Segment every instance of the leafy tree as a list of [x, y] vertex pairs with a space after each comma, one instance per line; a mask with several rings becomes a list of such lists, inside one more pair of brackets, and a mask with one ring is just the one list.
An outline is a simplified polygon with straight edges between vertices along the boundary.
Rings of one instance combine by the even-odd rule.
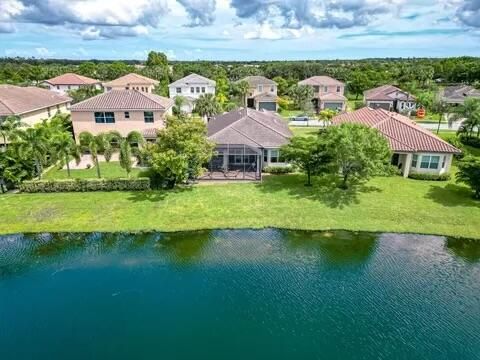
[[70, 133], [64, 132], [59, 132], [53, 136], [52, 142], [53, 148], [54, 146], [55, 157], [61, 160], [62, 163], [66, 165], [68, 177], [71, 177], [70, 164], [70, 157], [72, 157], [76, 160], [77, 164], [80, 162], [81, 155], [79, 145], [78, 147]]
[[101, 178], [101, 172], [98, 157], [100, 150], [104, 148], [107, 141], [103, 133], [95, 136], [88, 132], [82, 132], [79, 136], [80, 144], [81, 148], [89, 152], [96, 167], [97, 173], [98, 178]]
[[166, 66], [168, 65], [168, 61], [167, 57], [164, 53], [160, 52], [150, 51], [147, 58], [146, 65], [147, 66]]
[[13, 138], [18, 134], [18, 130], [23, 126], [25, 126], [25, 125], [18, 116], [8, 116], [4, 118], [0, 118], [0, 136], [1, 136], [3, 140], [3, 144], [7, 145], [7, 140]]
[[15, 145], [17, 148], [20, 156], [33, 157], [37, 175], [41, 179], [43, 171], [43, 165], [46, 161], [46, 158], [50, 151], [47, 135], [45, 128], [41, 126], [26, 128], [28, 129], [18, 132], [18, 139]]
[[352, 184], [359, 181], [368, 179], [370, 177], [377, 174], [385, 173], [389, 166], [391, 154], [387, 140], [375, 129], [367, 127], [362, 125], [350, 123], [345, 123], [338, 126], [332, 126], [327, 128], [321, 136], [322, 141], [324, 141], [326, 148], [326, 153], [331, 159], [332, 172], [341, 174], [342, 180], [340, 187], [346, 189]]
[[171, 117], [167, 119], [167, 127], [159, 131], [156, 144], [150, 146], [147, 150], [151, 165], [154, 172], [162, 178], [168, 188], [173, 188], [177, 183], [186, 181], [190, 179], [195, 179], [202, 171], [202, 165], [208, 162], [212, 156], [215, 145], [206, 138], [207, 132], [206, 126], [202, 120], [188, 119], [185, 117]]
[[202, 117], [209, 118], [220, 113], [221, 111], [221, 107], [213, 94], [202, 94], [195, 102], [195, 109], [198, 114]]
[[311, 176], [320, 172], [329, 161], [329, 160], [325, 152], [325, 147], [319, 140], [317, 137], [309, 136], [296, 136], [291, 139], [289, 144], [283, 146], [280, 150], [281, 155], [289, 162], [297, 167], [307, 175], [307, 182], [306, 186], [311, 186]]
[[458, 183], [463, 183], [471, 187], [474, 192], [474, 198], [480, 199], [480, 160], [478, 157], [468, 156], [458, 163], [458, 171], [456, 175], [456, 179]]
[[173, 114], [175, 115], [179, 115], [183, 112], [182, 109], [182, 105], [183, 107], [185, 103], [186, 105], [187, 100], [185, 97], [178, 95], [174, 97], [174, 105], [172, 109]]
[[350, 76], [348, 82], [348, 90], [352, 93], [356, 95], [355, 100], [358, 100], [359, 95], [363, 95], [363, 92], [373, 87], [373, 83], [364, 71], [354, 71]]
[[96, 88], [96, 87], [92, 85], [90, 86], [80, 87], [80, 88], [68, 91], [68, 95], [72, 98], [72, 103], [74, 104], [82, 101], [102, 93], [102, 90]]
[[234, 87], [234, 91], [241, 96], [245, 109], [247, 106], [247, 97], [250, 87], [249, 83], [247, 81], [243, 80], [236, 83], [235, 83]]
[[311, 101], [314, 95], [313, 87], [306, 85], [295, 85], [290, 88], [289, 93], [293, 101], [296, 108], [302, 110], [309, 113], [312, 109], [312, 103]]
[[96, 75], [97, 68], [96, 64], [92, 62], [88, 61], [81, 63], [78, 68], [78, 73], [84, 76], [95, 78], [97, 74]]
[[319, 116], [326, 124], [330, 124], [333, 118], [337, 113], [335, 110], [329, 109], [325, 109], [321, 111], [320, 110]]
[[272, 79], [277, 83], [277, 92], [279, 96], [283, 96], [287, 94], [289, 86], [289, 84], [287, 80], [280, 76], [277, 76]]
[[461, 133], [468, 137], [472, 137], [475, 130], [477, 130], [477, 137], [480, 136], [480, 99], [471, 98], [467, 98], [462, 106], [457, 108], [455, 117], [460, 118], [466, 118], [462, 125], [460, 132]]

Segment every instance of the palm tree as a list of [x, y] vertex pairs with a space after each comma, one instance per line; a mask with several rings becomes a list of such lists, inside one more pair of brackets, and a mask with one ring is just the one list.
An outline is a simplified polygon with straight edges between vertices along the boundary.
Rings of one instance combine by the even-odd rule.
[[132, 150], [129, 142], [125, 140], [121, 142], [119, 158], [121, 167], [126, 170], [127, 176], [128, 178], [130, 175], [130, 173], [132, 169], [132, 165], [133, 165], [131, 157], [132, 157]]
[[98, 158], [99, 151], [104, 148], [106, 140], [104, 134], [100, 134], [95, 136], [88, 132], [82, 132], [79, 137], [81, 146], [84, 150], [88, 150], [95, 164], [97, 170], [97, 174], [98, 178], [101, 178], [101, 173]]
[[195, 102], [195, 109], [199, 114], [203, 118], [207, 117], [208, 118], [213, 116], [221, 112], [221, 108], [219, 103], [217, 101], [214, 94], [202, 94]]
[[236, 89], [239, 94], [241, 94], [244, 101], [244, 105], [246, 109], [247, 107], [247, 96], [250, 86], [248, 82], [244, 80], [242, 80], [236, 83]]
[[71, 155], [76, 161], [78, 165], [80, 161], [81, 156], [79, 147], [75, 142], [70, 134], [66, 132], [62, 132], [53, 136], [52, 143], [55, 149], [55, 153], [58, 158], [62, 160], [66, 164], [68, 177], [71, 177], [70, 166], [69, 164]]
[[43, 165], [50, 150], [49, 146], [49, 142], [45, 132], [45, 128], [41, 127], [32, 127], [28, 128], [23, 131], [18, 132], [18, 136], [19, 140], [16, 145], [19, 153], [24, 157], [27, 153], [33, 158], [35, 162], [35, 166], [39, 179], [41, 179], [43, 170]]
[[8, 116], [2, 120], [1, 118], [0, 120], [0, 137], [1, 135], [3, 139], [3, 143], [6, 147], [7, 141], [8, 139], [14, 137], [17, 133], [18, 135], [18, 131], [22, 126], [26, 126], [25, 125], [18, 116]]
[[463, 105], [457, 109], [455, 116], [458, 118], [466, 118], [462, 125], [461, 132], [466, 133], [468, 137], [472, 137], [476, 127], [477, 129], [477, 134], [480, 133], [479, 125], [480, 117], [480, 99], [468, 98], [470, 99], [466, 99]]
[[174, 99], [174, 106], [172, 110], [174, 115], [179, 115], [182, 113], [182, 109], [183, 105], [185, 105], [187, 101], [185, 97], [181, 96], [176, 96]]

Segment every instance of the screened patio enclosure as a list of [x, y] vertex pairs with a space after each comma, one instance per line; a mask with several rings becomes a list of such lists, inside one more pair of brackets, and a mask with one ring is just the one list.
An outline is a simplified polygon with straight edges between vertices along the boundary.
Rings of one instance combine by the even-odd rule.
[[207, 169], [206, 173], [199, 178], [202, 180], [260, 180], [262, 172], [261, 173], [262, 150], [242, 144], [223, 144], [221, 145], [217, 145], [215, 154], [206, 167]]

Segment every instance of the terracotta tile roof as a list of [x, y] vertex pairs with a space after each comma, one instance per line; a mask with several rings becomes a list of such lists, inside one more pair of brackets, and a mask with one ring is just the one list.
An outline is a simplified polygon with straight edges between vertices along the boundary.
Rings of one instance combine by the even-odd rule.
[[319, 98], [320, 100], [325, 101], [343, 101], [341, 102], [347, 101], [347, 98], [344, 96], [340, 94], [334, 93], [326, 93], [328, 94], [320, 95]]
[[150, 128], [148, 129], [144, 129], [142, 132], [143, 137], [146, 138], [155, 138], [157, 137], [158, 129], [156, 128]]
[[109, 87], [122, 87], [132, 85], [158, 85], [159, 83], [158, 81], [135, 73], [130, 73], [114, 80], [104, 83], [104, 86]]
[[60, 95], [55, 92], [48, 90], [35, 87], [21, 87], [10, 85], [0, 85], [0, 116], [17, 115], [27, 113], [32, 111], [70, 102], [72, 101], [71, 97]]
[[287, 123], [276, 114], [271, 112], [258, 111], [251, 109], [239, 109], [216, 117], [208, 122], [208, 135], [210, 139], [218, 144], [243, 144], [254, 147], [261, 148], [276, 148], [288, 143], [292, 135]]
[[460, 153], [460, 150], [413, 122], [408, 118], [402, 115], [382, 109], [374, 109], [367, 107], [349, 113], [344, 113], [333, 118], [333, 124], [339, 124], [347, 122], [357, 123], [378, 129], [387, 139], [392, 150], [398, 152]]
[[174, 100], [150, 93], [146, 93], [134, 90], [113, 90], [83, 101], [72, 106], [71, 111], [117, 110], [151, 110], [164, 111], [173, 106]]
[[365, 99], [368, 101], [382, 101], [405, 100], [417, 100], [414, 96], [392, 85], [384, 85], [379, 87], [368, 90], [364, 92]]
[[254, 97], [257, 101], [264, 102], [276, 102], [277, 100], [277, 95], [272, 93], [264, 92], [265, 93], [258, 94], [255, 96]]
[[326, 86], [333, 85], [335, 86], [344, 85], [344, 83], [329, 76], [313, 76], [311, 77], [303, 80], [299, 82], [300, 85], [321, 86]]
[[101, 81], [73, 73], [67, 73], [44, 81], [46, 82], [53, 85], [89, 85], [101, 83], [99, 82]]
[[169, 87], [176, 86], [180, 86], [184, 85], [187, 86], [193, 84], [207, 84], [211, 86], [215, 86], [216, 82], [212, 80], [197, 74], [193, 73], [176, 81], [170, 84], [169, 83]]
[[276, 85], [278, 84], [274, 81], [267, 78], [263, 76], [248, 76], [238, 81], [239, 82], [244, 81], [248, 82], [250, 86], [265, 85]]

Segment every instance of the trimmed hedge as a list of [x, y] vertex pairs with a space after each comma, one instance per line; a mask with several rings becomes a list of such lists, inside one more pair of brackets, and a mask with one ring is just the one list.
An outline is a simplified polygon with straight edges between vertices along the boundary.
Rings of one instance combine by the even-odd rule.
[[287, 174], [293, 172], [293, 167], [291, 166], [269, 166], [265, 168], [264, 168], [263, 172], [273, 174]]
[[450, 178], [450, 174], [442, 174], [440, 175], [432, 174], [412, 173], [410, 175], [409, 173], [409, 178], [417, 180], [439, 181], [448, 181]]
[[44, 193], [67, 192], [82, 192], [105, 191], [139, 191], [150, 190], [150, 178], [136, 178], [134, 179], [77, 179], [55, 180], [46, 180], [24, 181], [19, 187], [22, 192], [31, 193]]

